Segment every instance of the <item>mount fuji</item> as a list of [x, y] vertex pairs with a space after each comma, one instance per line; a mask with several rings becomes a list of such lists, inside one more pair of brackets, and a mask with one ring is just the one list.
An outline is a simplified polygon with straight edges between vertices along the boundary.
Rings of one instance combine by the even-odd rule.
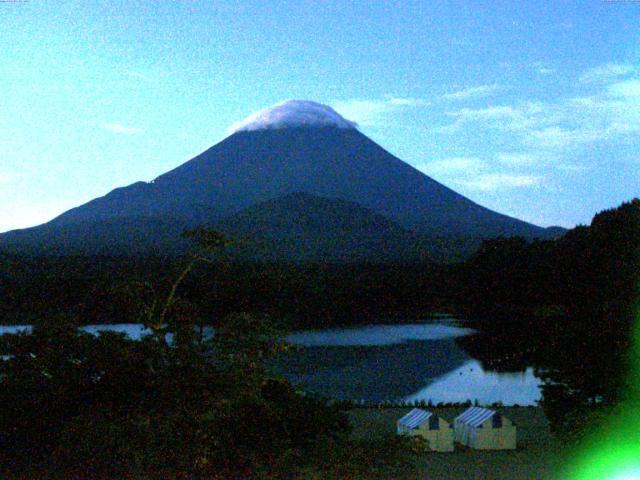
[[[271, 242], [271, 258], [296, 261], [325, 259], [342, 261], [414, 258], [425, 253], [438, 261], [462, 257], [483, 239], [499, 236], [552, 237], [560, 232], [555, 228], [545, 229], [482, 207], [429, 177], [392, 155], [360, 132], [356, 124], [342, 117], [330, 107], [309, 101], [289, 100], [256, 113], [233, 125], [230, 136], [201, 154], [150, 182], [139, 182], [120, 188], [64, 213], [44, 225], [0, 234], [0, 248], [6, 251], [70, 254], [149, 254], [180, 253], [188, 246], [180, 234], [184, 229], [205, 225], [245, 238]], [[278, 249], [284, 243], [290, 247]]]

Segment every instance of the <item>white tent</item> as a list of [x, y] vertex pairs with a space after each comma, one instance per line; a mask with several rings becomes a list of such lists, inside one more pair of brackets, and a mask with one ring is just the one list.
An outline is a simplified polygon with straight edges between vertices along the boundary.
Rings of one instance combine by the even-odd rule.
[[454, 450], [453, 441], [453, 431], [450, 424], [445, 420], [431, 412], [421, 409], [415, 408], [398, 420], [397, 425], [397, 431], [398, 435], [419, 436], [426, 440], [430, 450], [444, 452], [449, 452]]
[[516, 449], [516, 428], [512, 421], [495, 411], [480, 407], [471, 407], [459, 416], [454, 419], [455, 441], [475, 449]]

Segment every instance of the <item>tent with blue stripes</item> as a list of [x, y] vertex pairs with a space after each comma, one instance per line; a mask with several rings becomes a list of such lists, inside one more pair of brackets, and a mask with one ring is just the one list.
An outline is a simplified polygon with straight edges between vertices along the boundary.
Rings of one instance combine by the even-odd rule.
[[455, 419], [456, 421], [470, 425], [474, 427], [478, 427], [487, 419], [492, 417], [498, 413], [495, 411], [480, 407], [471, 407], [462, 414]]
[[451, 425], [445, 420], [431, 412], [423, 409], [415, 408], [409, 412], [397, 421], [397, 433], [400, 435], [415, 436], [419, 436], [426, 440], [429, 450], [446, 452], [453, 451], [453, 430]]
[[492, 410], [481, 407], [471, 407], [454, 419], [455, 441], [475, 449], [516, 449], [516, 427], [514, 423], [495, 410]]
[[433, 413], [419, 408], [414, 408], [407, 414], [401, 418], [398, 422], [398, 427], [408, 431], [416, 428], [424, 422], [428, 420], [429, 418], [434, 417]]

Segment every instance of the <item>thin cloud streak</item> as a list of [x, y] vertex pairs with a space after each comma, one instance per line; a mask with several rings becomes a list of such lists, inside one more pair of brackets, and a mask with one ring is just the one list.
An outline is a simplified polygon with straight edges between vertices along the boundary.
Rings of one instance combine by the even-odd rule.
[[504, 164], [516, 166], [529, 165], [540, 163], [540, 159], [537, 155], [529, 153], [510, 153], [502, 152], [497, 155], [498, 161]]
[[450, 157], [416, 165], [417, 169], [429, 175], [438, 175], [465, 174], [477, 172], [486, 166], [483, 161], [476, 157]]
[[581, 144], [591, 143], [595, 141], [604, 139], [607, 132], [596, 129], [581, 128], [569, 129], [553, 126], [527, 132], [529, 136], [524, 141], [534, 147], [553, 148], [561, 148], [575, 146]]
[[623, 97], [640, 97], [640, 80], [636, 79], [630, 79], [623, 81], [619, 82], [609, 85], [608, 90], [611, 95]]
[[586, 71], [580, 76], [579, 81], [583, 83], [587, 83], [606, 82], [621, 76], [625, 76], [634, 72], [637, 70], [633, 65], [629, 64], [607, 63], [593, 68]]
[[442, 95], [443, 98], [453, 100], [462, 100], [472, 98], [483, 97], [495, 92], [500, 88], [496, 85], [482, 85], [475, 87], [470, 87], [465, 89], [450, 93]]
[[332, 104], [332, 107], [344, 117], [352, 120], [361, 126], [379, 127], [388, 125], [392, 117], [402, 114], [405, 110], [429, 106], [432, 103], [427, 99], [416, 98], [388, 97], [383, 99], [369, 100], [355, 99], [344, 101], [339, 101]]
[[103, 129], [117, 134], [132, 135], [142, 133], [144, 130], [140, 128], [127, 126], [117, 122], [111, 122], [109, 123], [104, 123], [99, 127]]
[[499, 190], [507, 188], [518, 188], [531, 186], [540, 182], [543, 177], [530, 175], [516, 175], [496, 173], [481, 175], [473, 179], [456, 181], [457, 184], [472, 189], [486, 192]]
[[458, 130], [468, 123], [472, 123], [481, 122], [485, 126], [505, 131], [514, 132], [523, 131], [558, 119], [559, 112], [552, 106], [537, 102], [523, 102], [525, 103], [514, 105], [498, 105], [477, 109], [463, 108], [456, 111], [447, 112], [448, 116], [455, 118], [454, 123], [440, 128], [440, 130], [445, 132]]
[[588, 72], [588, 78], [603, 77], [609, 74], [610, 81], [599, 86], [596, 93], [588, 96], [565, 97], [553, 102], [526, 101], [511, 104], [493, 105], [478, 109], [465, 108], [445, 113], [454, 119], [453, 123], [439, 128], [440, 133], [463, 133], [470, 128], [492, 129], [507, 134], [511, 134], [515, 144], [523, 148], [540, 148], [555, 151], [578, 147], [596, 142], [610, 140], [618, 136], [636, 134], [640, 133], [640, 79], [634, 78], [622, 79], [611, 77], [631, 70], [608, 65], [594, 72]]
[[[469, 189], [484, 192], [489, 192], [507, 189], [526, 187], [540, 183], [542, 177], [535, 175], [500, 172], [490, 171], [491, 164], [476, 157], [451, 157], [416, 165], [416, 168], [426, 174]], [[508, 159], [507, 154], [503, 156]]]

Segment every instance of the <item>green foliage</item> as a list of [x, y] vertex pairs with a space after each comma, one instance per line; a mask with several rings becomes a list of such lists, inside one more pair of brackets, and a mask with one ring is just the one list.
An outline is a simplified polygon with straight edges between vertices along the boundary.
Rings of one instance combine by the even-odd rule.
[[194, 240], [200, 248], [207, 252], [213, 253], [217, 253], [233, 244], [233, 242], [223, 234], [217, 231], [205, 228], [196, 228], [184, 232], [183, 237]]
[[[347, 323], [369, 323], [382, 317], [401, 316], [405, 318], [445, 310], [452, 305], [452, 294], [460, 289], [449, 273], [451, 268], [429, 264], [337, 264], [325, 263], [303, 264], [235, 263], [227, 260], [226, 255], [209, 255], [205, 252], [198, 252], [206, 261], [197, 260], [178, 287], [180, 303], [188, 302], [207, 324], [217, 324], [228, 315], [240, 311], [287, 320], [297, 327], [319, 328]], [[37, 257], [0, 257], [0, 321], [6, 323], [27, 323], [61, 313], [81, 319], [83, 323], [120, 323], [124, 321], [146, 322], [150, 310], [166, 300], [178, 276], [194, 258], [175, 258]]]
[[92, 412], [110, 412], [111, 416], [135, 415], [139, 408], [144, 408], [155, 394], [150, 364], [155, 362], [153, 346], [146, 342], [134, 343], [120, 334], [106, 333], [97, 337], [78, 331], [74, 322], [57, 321], [34, 325], [32, 334], [3, 335], [0, 339], [0, 351], [4, 358], [0, 365], [0, 398], [3, 408], [0, 412], [0, 429], [3, 441], [2, 455], [15, 462], [36, 462], [42, 459], [51, 459], [54, 452], [61, 455], [65, 451], [60, 441], [72, 420]]
[[36, 326], [31, 334], [22, 333], [0, 337], [0, 351], [7, 356], [1, 365], [0, 400], [4, 406], [0, 412], [1, 458], [5, 471], [13, 473], [37, 467], [45, 471], [82, 472], [82, 478], [102, 478], [132, 472], [152, 474], [159, 478], [195, 475], [215, 475], [219, 478], [249, 478], [278, 471], [294, 471], [308, 460], [308, 453], [324, 441], [342, 441], [349, 425], [342, 411], [322, 400], [299, 394], [284, 380], [268, 376], [260, 367], [260, 359], [282, 347], [280, 342], [271, 343], [271, 329], [266, 321], [260, 322], [247, 315], [237, 315], [223, 325], [212, 349], [203, 354], [198, 341], [192, 341], [189, 356], [186, 347], [176, 348], [152, 336], [139, 341], [132, 341], [119, 334], [107, 333], [95, 336], [79, 331], [73, 323], [57, 322], [48, 326]]
[[[271, 321], [244, 313], [230, 315], [219, 326], [213, 340], [205, 343], [198, 331], [198, 310], [179, 297], [179, 287], [202, 257], [193, 257], [178, 273], [164, 300], [154, 292], [138, 304], [152, 334], [137, 342], [112, 332], [92, 336], [77, 329], [78, 324], [62, 317], [36, 323], [32, 332], [0, 336], [0, 401], [4, 407], [0, 412], [0, 464], [7, 477], [35, 471], [51, 477], [108, 478], [127, 476], [131, 478], [285, 478], [309, 461], [309, 452], [325, 441], [342, 442], [349, 426], [345, 415], [338, 407], [294, 391], [286, 381], [271, 376], [263, 369], [264, 360], [287, 347], [280, 339], [282, 333]], [[209, 248], [224, 245], [223, 237], [200, 231]]]
[[604, 403], [615, 403], [621, 401], [630, 369], [629, 356], [640, 284], [640, 200], [636, 200], [596, 215], [590, 227], [575, 229], [560, 240], [556, 257], [561, 268], [563, 305], [566, 312], [566, 325], [558, 332], [557, 347], [550, 352], [549, 367], [545, 373], [550, 382], [569, 385], [579, 403], [592, 403], [597, 399]]
[[616, 208], [602, 212], [595, 216], [590, 226], [578, 226], [556, 241], [535, 242], [528, 244], [520, 239], [499, 239], [486, 242], [476, 255], [460, 269], [460, 274], [464, 284], [462, 302], [471, 314], [482, 319], [481, 326], [486, 333], [484, 345], [470, 345], [481, 358], [484, 350], [488, 359], [502, 356], [514, 358], [511, 363], [533, 361], [538, 367], [538, 373], [545, 381], [542, 404], [556, 432], [567, 439], [582, 435], [590, 419], [598, 412], [625, 399], [633, 389], [629, 382], [632, 365], [630, 355], [636, 314], [640, 297], [640, 199], [635, 199]]

